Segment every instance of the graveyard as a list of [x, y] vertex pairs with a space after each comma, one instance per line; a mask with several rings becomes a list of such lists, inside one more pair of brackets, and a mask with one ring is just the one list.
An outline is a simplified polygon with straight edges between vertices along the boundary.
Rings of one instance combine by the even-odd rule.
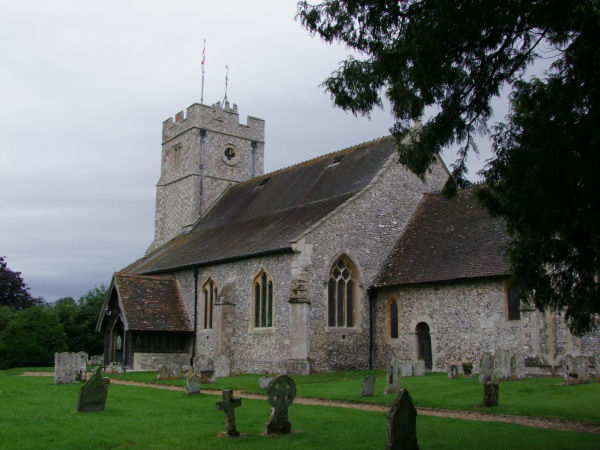
[[[388, 429], [385, 410], [394, 402], [394, 393], [385, 394], [386, 371], [348, 371], [293, 377], [295, 399], [288, 395], [284, 406], [287, 410], [290, 432], [267, 434], [267, 426], [273, 413], [265, 388], [258, 387], [265, 375], [245, 375], [217, 378], [214, 383], [201, 384], [201, 393], [186, 396], [186, 378], [157, 380], [157, 371], [102, 374], [111, 379], [105, 410], [83, 413], [76, 412], [83, 383], [54, 384], [52, 369], [23, 369], [0, 371], [1, 424], [0, 448], [105, 448], [126, 447], [151, 448], [385, 448]], [[476, 376], [451, 379], [444, 372], [422, 376], [402, 377], [401, 384], [409, 393], [417, 409], [416, 427], [419, 449], [480, 449], [484, 441], [486, 449], [562, 449], [566, 448], [593, 449], [600, 447], [600, 433], [560, 431], [516, 424], [429, 416], [426, 411], [430, 408], [561, 419], [600, 424], [600, 383], [594, 380], [586, 384], [565, 386], [560, 377], [528, 378], [521, 381], [501, 382], [498, 407], [482, 408], [482, 386]], [[234, 433], [228, 436], [225, 419], [228, 401], [235, 413]], [[363, 396], [363, 378], [373, 376], [373, 396]], [[284, 379], [278, 389], [291, 394], [290, 382]], [[322, 400], [320, 405], [301, 404], [300, 398]], [[21, 376], [29, 371], [48, 372], [46, 376]]]

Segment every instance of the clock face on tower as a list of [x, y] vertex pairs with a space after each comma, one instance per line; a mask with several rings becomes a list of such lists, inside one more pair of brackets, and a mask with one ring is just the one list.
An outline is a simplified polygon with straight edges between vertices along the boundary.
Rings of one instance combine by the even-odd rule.
[[239, 161], [239, 153], [235, 146], [231, 144], [227, 144], [224, 148], [222, 156], [223, 161], [227, 164], [232, 166], [237, 164]]

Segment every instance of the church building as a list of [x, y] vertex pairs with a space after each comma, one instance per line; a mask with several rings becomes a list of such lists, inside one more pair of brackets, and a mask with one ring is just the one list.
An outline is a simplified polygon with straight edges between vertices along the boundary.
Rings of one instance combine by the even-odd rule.
[[133, 369], [154, 369], [165, 363], [214, 365], [218, 376], [245, 373], [280, 373], [297, 374], [373, 367], [384, 368], [392, 358], [424, 359], [428, 370], [446, 370], [446, 365], [467, 360], [477, 365], [480, 353], [498, 348], [519, 349], [539, 365], [553, 365], [564, 352], [592, 354], [600, 347], [600, 336], [572, 337], [559, 317], [520, 305], [511, 290], [504, 250], [508, 241], [502, 220], [490, 217], [477, 205], [468, 189], [449, 201], [438, 194], [450, 174], [439, 157], [422, 180], [399, 163], [394, 138], [386, 137], [334, 152], [264, 175], [264, 120], [250, 116], [241, 124], [236, 104], [212, 105], [195, 104], [163, 122], [161, 172], [156, 188], [155, 238], [143, 257], [115, 273], [96, 328], [105, 335], [105, 364], [116, 360]]

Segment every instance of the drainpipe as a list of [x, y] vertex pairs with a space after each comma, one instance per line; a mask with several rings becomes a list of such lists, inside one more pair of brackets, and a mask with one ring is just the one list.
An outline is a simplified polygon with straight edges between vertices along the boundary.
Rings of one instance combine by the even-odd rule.
[[193, 331], [194, 329], [193, 341], [192, 356], [191, 354], [190, 366], [193, 367], [194, 365], [194, 361], [196, 353], [197, 328], [197, 320], [198, 286], [198, 277], [199, 273], [197, 268], [195, 268], [193, 273], [194, 275], [194, 324]]
[[371, 286], [367, 289], [367, 293], [369, 302], [369, 370], [373, 370], [373, 363], [374, 341], [374, 327], [373, 320], [374, 322], [373, 313], [374, 304], [376, 296], [376, 290], [375, 286]]

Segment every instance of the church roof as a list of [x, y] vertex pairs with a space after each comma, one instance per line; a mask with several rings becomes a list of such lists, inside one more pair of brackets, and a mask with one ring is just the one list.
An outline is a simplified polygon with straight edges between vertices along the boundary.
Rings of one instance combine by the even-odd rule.
[[181, 234], [123, 270], [138, 273], [155, 273], [195, 266], [211, 264], [278, 252], [291, 251], [291, 242], [306, 230], [364, 188], [370, 183], [396, 149], [395, 140], [390, 136], [333, 153], [234, 185], [230, 187], [203, 219], [198, 222], [191, 231]]
[[117, 292], [128, 330], [147, 331], [192, 332], [193, 327], [187, 315], [177, 283], [173, 278], [156, 276], [144, 276], [119, 273], [114, 273], [113, 284]]
[[506, 276], [509, 272], [509, 265], [505, 253], [509, 240], [503, 220], [488, 214], [478, 203], [470, 189], [459, 192], [453, 199], [447, 199], [441, 194], [432, 194], [425, 196], [419, 204], [405, 231], [398, 241], [384, 264], [375, 282], [375, 286], [390, 286], [496, 276]]

